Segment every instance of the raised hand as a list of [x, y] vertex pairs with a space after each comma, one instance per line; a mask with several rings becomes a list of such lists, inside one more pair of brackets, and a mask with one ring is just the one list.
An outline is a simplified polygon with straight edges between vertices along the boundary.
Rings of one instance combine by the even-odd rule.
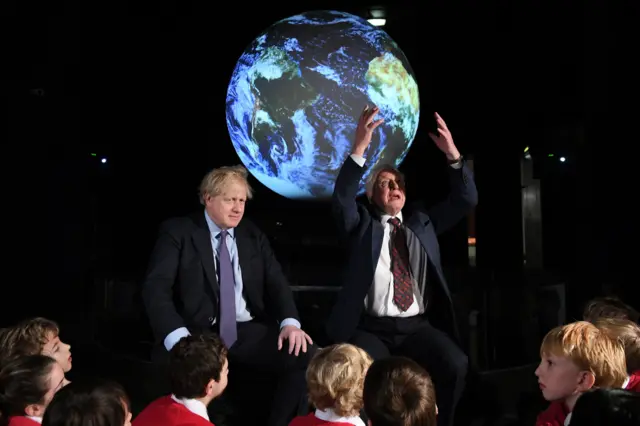
[[440, 115], [436, 111], [435, 116], [437, 124], [437, 128], [438, 134], [429, 133], [429, 135], [439, 149], [446, 155], [449, 160], [456, 160], [460, 158], [460, 154], [455, 145], [450, 131], [447, 126], [445, 122]]
[[367, 105], [364, 109], [359, 120], [357, 127], [353, 150], [353, 154], [363, 156], [371, 141], [373, 131], [384, 121], [383, 119], [373, 120], [379, 111], [378, 107], [374, 106], [370, 107]]

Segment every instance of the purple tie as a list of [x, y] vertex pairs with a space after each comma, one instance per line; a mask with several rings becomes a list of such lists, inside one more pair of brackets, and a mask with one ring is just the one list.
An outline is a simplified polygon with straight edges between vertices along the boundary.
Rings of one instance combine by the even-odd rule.
[[219, 266], [220, 270], [219, 274], [220, 294], [220, 336], [229, 349], [237, 339], [236, 311], [235, 302], [235, 283], [232, 263], [228, 248], [226, 243], [227, 231], [223, 230], [220, 234], [219, 259]]

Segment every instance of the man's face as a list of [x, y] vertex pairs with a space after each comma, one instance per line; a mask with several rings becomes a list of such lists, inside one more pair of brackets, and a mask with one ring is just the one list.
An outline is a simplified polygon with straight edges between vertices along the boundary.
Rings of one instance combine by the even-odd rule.
[[375, 204], [386, 213], [394, 216], [398, 214], [404, 206], [405, 200], [404, 184], [399, 179], [397, 175], [389, 171], [381, 171], [378, 175], [374, 185], [372, 199]]
[[549, 401], [564, 400], [582, 391], [583, 373], [569, 358], [565, 357], [548, 354], [543, 354], [540, 364], [534, 373], [538, 378], [540, 388], [545, 399]]
[[210, 217], [219, 227], [224, 229], [235, 228], [239, 223], [243, 217], [247, 195], [247, 188], [242, 182], [232, 181], [224, 189], [221, 194], [212, 197], [208, 195], [205, 200], [206, 202], [206, 210]]

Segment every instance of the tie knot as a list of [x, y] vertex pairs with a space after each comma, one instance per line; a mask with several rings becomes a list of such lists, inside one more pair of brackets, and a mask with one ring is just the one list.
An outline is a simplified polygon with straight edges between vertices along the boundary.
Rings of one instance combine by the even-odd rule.
[[221, 240], [225, 240], [228, 233], [228, 231], [226, 230], [221, 230], [220, 234], [219, 235]]
[[393, 227], [397, 229], [400, 228], [401, 223], [399, 219], [395, 217], [388, 219], [388, 223], [390, 223]]

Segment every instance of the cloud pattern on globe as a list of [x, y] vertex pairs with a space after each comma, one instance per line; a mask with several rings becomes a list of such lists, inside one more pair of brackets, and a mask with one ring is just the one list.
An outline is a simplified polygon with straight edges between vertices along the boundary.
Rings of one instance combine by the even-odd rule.
[[351, 14], [332, 11], [314, 11], [290, 17], [274, 24], [255, 39], [238, 60], [228, 88], [226, 103], [226, 116], [228, 128], [234, 147], [242, 162], [254, 177], [276, 193], [291, 199], [323, 199], [331, 196], [339, 169], [351, 151], [357, 122], [365, 105], [376, 105], [385, 121], [376, 131], [367, 154], [366, 171], [358, 193], [363, 194], [365, 179], [375, 164], [383, 163], [398, 166], [404, 159], [416, 134], [419, 120], [419, 94], [414, 74], [404, 54], [386, 32]]

